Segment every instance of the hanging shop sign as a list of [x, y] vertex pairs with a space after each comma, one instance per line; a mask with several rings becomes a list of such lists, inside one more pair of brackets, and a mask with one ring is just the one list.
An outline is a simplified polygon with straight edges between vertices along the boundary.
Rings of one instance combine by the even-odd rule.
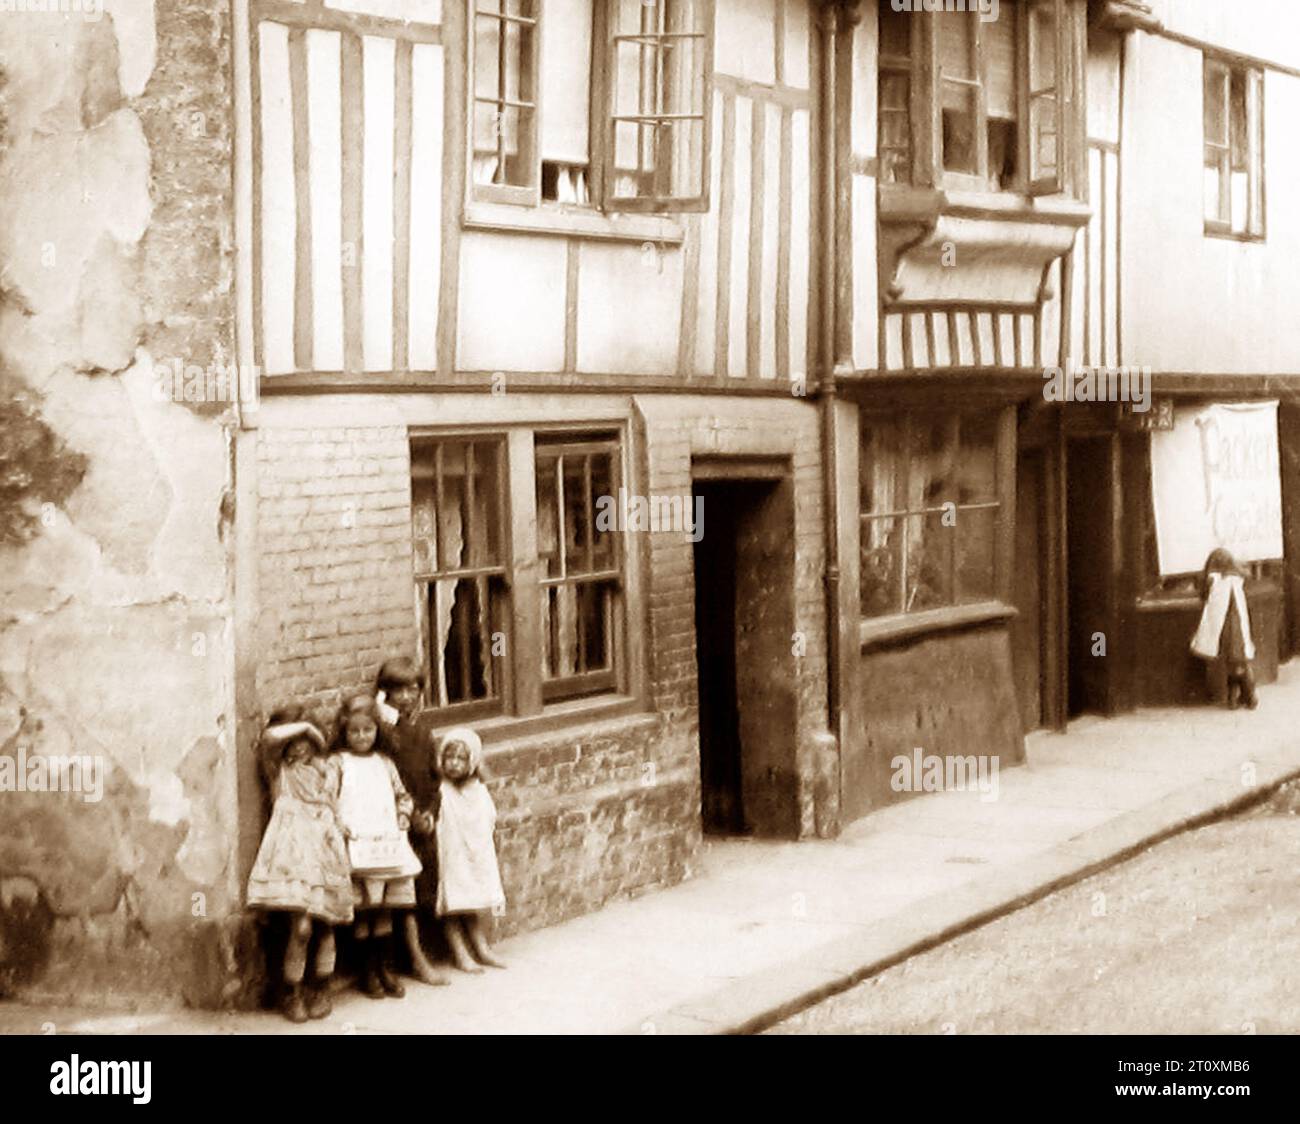
[[1283, 553], [1276, 401], [1177, 408], [1172, 429], [1153, 431], [1150, 436], [1152, 490], [1160, 573], [1164, 575], [1188, 573], [1201, 570], [1211, 549], [1224, 546], [1241, 562], [1281, 558]]

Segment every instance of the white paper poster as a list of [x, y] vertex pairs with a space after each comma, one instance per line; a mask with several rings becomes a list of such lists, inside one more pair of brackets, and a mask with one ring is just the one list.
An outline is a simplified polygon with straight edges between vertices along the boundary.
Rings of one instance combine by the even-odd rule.
[[1209, 552], [1218, 546], [1228, 549], [1239, 562], [1281, 558], [1283, 554], [1281, 503], [1276, 401], [1176, 409], [1174, 429], [1151, 434], [1152, 488], [1160, 574], [1167, 575], [1201, 571]]

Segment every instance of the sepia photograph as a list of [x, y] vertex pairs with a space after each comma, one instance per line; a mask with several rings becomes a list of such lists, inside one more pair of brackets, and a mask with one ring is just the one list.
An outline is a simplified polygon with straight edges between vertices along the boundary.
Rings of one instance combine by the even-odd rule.
[[[286, 1073], [364, 1059], [380, 1082], [420, 1068], [436, 1037], [857, 1037], [898, 1080], [950, 1085], [1017, 1058], [1107, 1106], [1122, 1098], [1216, 1101], [1283, 1089], [1300, 1007], [1300, 12], [1294, 0], [0, 0], [0, 1054], [36, 1101], [175, 1105], [181, 1088], [282, 1051]], [[967, 1066], [934, 1083], [934, 1057]], [[918, 1034], [960, 1042], [918, 1052]]]

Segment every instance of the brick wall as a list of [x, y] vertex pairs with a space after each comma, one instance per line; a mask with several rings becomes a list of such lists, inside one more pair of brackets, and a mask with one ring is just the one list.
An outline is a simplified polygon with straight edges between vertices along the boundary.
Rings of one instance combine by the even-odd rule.
[[[592, 910], [613, 899], [682, 880], [691, 873], [701, 841], [692, 543], [684, 532], [650, 534], [642, 552], [649, 628], [647, 654], [649, 712], [494, 743], [489, 750], [490, 783], [499, 811], [498, 846], [509, 909], [498, 925], [506, 933], [532, 929]], [[261, 661], [257, 675], [262, 712], [286, 701], [332, 702], [346, 689], [368, 687], [384, 655], [417, 648], [410, 536], [409, 444], [404, 426], [324, 427], [263, 424], [258, 441], [258, 561]], [[801, 762], [825, 720], [822, 488], [816, 410], [804, 401], [741, 402], [718, 398], [662, 397], [642, 404], [645, 455], [632, 483], [654, 494], [691, 496], [691, 456], [700, 453], [789, 455], [795, 491], [795, 623], [806, 639], [797, 688]], [[439, 421], [451, 425], [484, 419], [439, 410]], [[801, 817], [812, 834], [811, 782]], [[399, 414], [418, 416], [425, 405]]]
[[388, 655], [417, 649], [412, 577], [409, 444], [405, 428], [391, 426], [368, 428], [262, 428], [258, 436], [258, 510], [259, 649], [258, 692], [264, 713], [288, 701], [334, 706], [345, 692], [371, 687], [378, 664]]

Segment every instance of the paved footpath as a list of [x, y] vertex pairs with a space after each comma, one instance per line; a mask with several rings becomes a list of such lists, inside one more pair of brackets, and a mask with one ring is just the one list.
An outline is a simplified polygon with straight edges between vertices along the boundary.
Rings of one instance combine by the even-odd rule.
[[402, 1002], [344, 994], [330, 1019], [297, 1028], [273, 1013], [225, 1014], [181, 1011], [127, 1015], [0, 1003], [0, 1033], [40, 1033], [47, 1023], [60, 1032], [229, 1033], [715, 1033], [758, 1030], [827, 994], [1115, 862], [1168, 835], [1248, 803], [1300, 773], [1300, 664], [1283, 668], [1278, 684], [1262, 688], [1257, 712], [1204, 708], [1144, 711], [1117, 719], [1082, 718], [1063, 735], [1040, 733], [1028, 739], [1028, 765], [1002, 771], [997, 801], [982, 801], [978, 792], [925, 794], [850, 824], [838, 840], [799, 842], [723, 841], [706, 845], [697, 877], [679, 886], [608, 906], [594, 914], [501, 943], [511, 968], [477, 977], [456, 974], [452, 986], [435, 989], [413, 982]]

